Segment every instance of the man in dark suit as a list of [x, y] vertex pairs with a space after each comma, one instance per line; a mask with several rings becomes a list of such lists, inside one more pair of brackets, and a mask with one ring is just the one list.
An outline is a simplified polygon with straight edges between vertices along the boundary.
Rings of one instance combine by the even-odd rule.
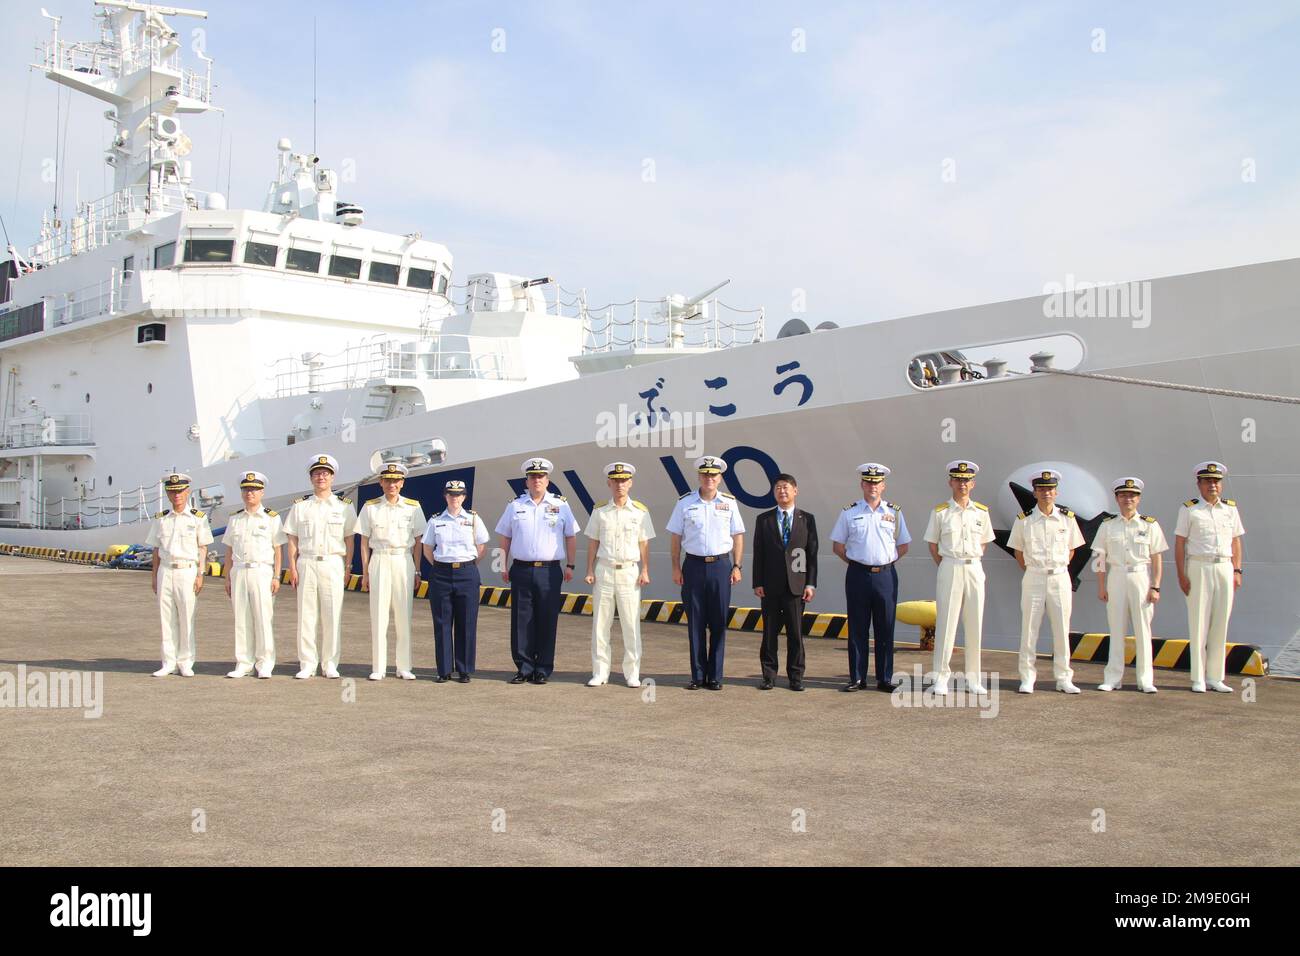
[[757, 520], [754, 541], [753, 587], [762, 604], [763, 634], [760, 656], [763, 677], [760, 689], [771, 690], [779, 672], [778, 637], [784, 626], [787, 639], [787, 673], [792, 691], [802, 691], [805, 665], [802, 620], [805, 603], [813, 599], [817, 577], [818, 538], [814, 516], [794, 507], [798, 491], [795, 477], [784, 473], [777, 476], [772, 490], [778, 507], [762, 514]]

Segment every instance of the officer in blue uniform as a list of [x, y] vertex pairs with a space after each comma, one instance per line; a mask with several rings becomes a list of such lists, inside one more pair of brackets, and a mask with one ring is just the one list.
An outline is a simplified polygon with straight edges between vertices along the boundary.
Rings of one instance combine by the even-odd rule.
[[511, 651], [517, 671], [510, 684], [546, 684], [553, 671], [558, 616], [562, 602], [562, 584], [572, 579], [575, 564], [577, 523], [564, 497], [547, 491], [552, 463], [543, 457], [528, 458], [521, 467], [527, 481], [527, 490], [507, 505], [494, 530], [501, 536], [501, 549], [508, 562], [502, 578], [511, 588]]
[[[726, 464], [720, 457], [704, 456], [696, 461], [700, 488], [680, 497], [666, 526], [671, 535], [671, 558], [674, 583], [682, 587], [682, 599], [688, 618], [691, 677], [686, 689], [695, 690], [702, 685], [711, 690], [721, 690], [724, 671], [725, 639], [732, 585], [741, 581], [745, 526], [735, 496], [718, 490]], [[684, 548], [686, 554], [684, 568], [681, 555]]]
[[484, 551], [489, 535], [482, 519], [474, 511], [462, 508], [466, 493], [465, 483], [459, 479], [446, 482], [444, 495], [447, 507], [428, 521], [422, 540], [424, 559], [434, 568], [430, 586], [437, 673], [435, 682], [442, 683], [451, 678], [460, 683], [468, 683], [475, 669], [477, 610], [479, 604], [481, 579], [477, 563]]
[[869, 628], [874, 627], [876, 644], [876, 686], [879, 691], [892, 692], [895, 618], [898, 593], [898, 579], [895, 563], [907, 553], [911, 539], [901, 509], [882, 498], [891, 469], [879, 463], [869, 462], [858, 466], [863, 498], [841, 511], [832, 531], [833, 552], [848, 564], [845, 582], [849, 636], [849, 682], [842, 690], [849, 692], [866, 689], [869, 657]]

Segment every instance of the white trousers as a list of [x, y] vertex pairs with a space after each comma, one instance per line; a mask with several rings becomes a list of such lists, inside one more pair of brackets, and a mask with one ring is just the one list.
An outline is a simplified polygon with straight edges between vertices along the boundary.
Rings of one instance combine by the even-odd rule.
[[1121, 686], [1125, 667], [1127, 635], [1131, 624], [1135, 645], [1134, 665], [1138, 687], [1149, 687], [1154, 685], [1151, 625], [1155, 607], [1146, 600], [1150, 584], [1149, 569], [1144, 565], [1133, 571], [1126, 571], [1123, 565], [1112, 565], [1107, 568], [1106, 583], [1108, 597], [1107, 612], [1109, 632], [1109, 652], [1108, 661], [1103, 673], [1103, 682], [1117, 689]]
[[240, 568], [237, 564], [231, 571], [231, 585], [235, 619], [235, 657], [237, 669], [250, 670], [255, 666], [273, 670], [275, 664], [275, 650], [273, 632], [273, 597], [271, 593], [273, 570], [271, 564]]
[[1186, 567], [1191, 586], [1187, 601], [1188, 608], [1191, 680], [1193, 684], [1224, 681], [1227, 630], [1234, 599], [1233, 575], [1231, 562], [1202, 562], [1187, 558]]
[[196, 566], [174, 569], [162, 565], [158, 573], [158, 596], [161, 624], [161, 654], [163, 667], [192, 666], [196, 656], [194, 625], [197, 599], [193, 588], [200, 569]]
[[1032, 684], [1036, 681], [1036, 654], [1038, 638], [1043, 618], [1047, 616], [1053, 636], [1053, 674], [1058, 683], [1072, 680], [1073, 672], [1070, 666], [1069, 623], [1072, 611], [1072, 591], [1068, 573], [1049, 574], [1028, 568], [1023, 575], [1021, 594], [1022, 629], [1019, 659], [1019, 674], [1022, 682]]
[[372, 553], [368, 564], [370, 595], [370, 611], [373, 672], [383, 674], [387, 670], [388, 626], [390, 612], [393, 618], [396, 634], [396, 666], [398, 671], [411, 671], [411, 625], [414, 595], [414, 564], [412, 552], [408, 549], [398, 554]]
[[950, 665], [959, 617], [963, 627], [965, 672], [975, 681], [979, 681], [985, 577], [981, 562], [962, 564], [945, 557], [938, 568], [936, 591], [937, 611], [934, 657], [934, 669], [939, 682], [947, 682], [951, 676]]
[[622, 670], [625, 680], [638, 679], [641, 655], [640, 618], [641, 606], [641, 592], [638, 583], [639, 565], [633, 561], [617, 571], [609, 562], [602, 560], [597, 563], [594, 575], [592, 641], [592, 673], [594, 678], [608, 680], [611, 670], [611, 629], [616, 605], [620, 622], [624, 651]]
[[[299, 575], [298, 598], [298, 656], [301, 670], [315, 671], [318, 665], [337, 668], [340, 657], [341, 612], [345, 587], [344, 560], [342, 556], [333, 556], [324, 561], [300, 557], [297, 564]], [[318, 654], [316, 631], [319, 620], [322, 634], [322, 645]]]

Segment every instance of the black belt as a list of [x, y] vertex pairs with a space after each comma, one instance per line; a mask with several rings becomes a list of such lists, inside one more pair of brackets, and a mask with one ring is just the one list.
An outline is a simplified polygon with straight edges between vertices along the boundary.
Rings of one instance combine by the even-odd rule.
[[865, 563], [850, 559], [851, 564], [856, 565], [865, 569], [871, 573], [877, 573], [893, 567], [895, 562], [879, 566], [874, 566], [866, 565]]
[[513, 564], [520, 564], [525, 566], [538, 567], [558, 566], [560, 563], [559, 559], [547, 561], [530, 561], [518, 559], [514, 559]]
[[475, 564], [474, 562], [466, 561], [458, 561], [454, 562], [446, 561], [434, 561], [435, 568], [441, 567], [445, 567], [453, 569], [458, 569], [464, 566]]
[[703, 556], [686, 553], [687, 560], [693, 559], [698, 561], [702, 561], [706, 563], [713, 563], [721, 559], [730, 557], [732, 552], [728, 552], [710, 556]]

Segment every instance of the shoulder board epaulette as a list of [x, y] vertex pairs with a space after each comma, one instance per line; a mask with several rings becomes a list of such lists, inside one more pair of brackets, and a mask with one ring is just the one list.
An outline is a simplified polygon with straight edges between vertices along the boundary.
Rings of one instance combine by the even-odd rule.
[[971, 502], [975, 507], [986, 512], [989, 511], [989, 507], [979, 502]]
[[638, 509], [643, 511], [648, 512], [648, 507], [643, 503], [639, 501], [634, 499], [630, 499], [632, 505]]
[[1031, 514], [1031, 510], [1027, 510], [1020, 513], [1018, 517], [1022, 519], [1027, 519]]
[[679, 496], [679, 500], [683, 500], [684, 499], [692, 494], [692, 492], [688, 492]]
[[603, 507], [609, 503], [608, 499], [599, 502], [595, 504], [593, 510], [598, 509]]
[[244, 509], [239, 509], [231, 513], [231, 517], [240, 514], [244, 514]]
[[335, 496], [340, 499], [343, 503], [348, 504], [352, 504], [352, 499], [349, 498], [340, 493], [335, 493]]
[[1068, 518], [1076, 517], [1073, 512], [1066, 508], [1062, 508], [1058, 506], [1058, 510], [1059, 510]]
[[1190, 507], [1195, 505], [1199, 503], [1199, 499], [1194, 498], [1188, 500], [1184, 502], [1184, 507]]
[[1152, 516], [1143, 516], [1143, 520], [1150, 523], [1156, 523], [1157, 519]]
[[947, 502], [945, 502], [935, 507], [935, 512], [940, 512], [946, 510], [949, 506]]
[[849, 510], [855, 507], [857, 503], [853, 502], [846, 506], [841, 510]]
[[160, 519], [166, 516], [170, 512], [167, 510], [163, 510], [155, 515], [155, 519]]
[[561, 502], [567, 502], [567, 498], [565, 496], [553, 493], [552, 496], [556, 499]]
[[278, 516], [278, 512], [272, 509], [264, 509], [266, 514], [271, 517], [275, 517]]
[[310, 493], [302, 496], [299, 500], [305, 501], [311, 499], [315, 494]]
[[192, 514], [198, 517], [204, 517], [205, 513], [198, 509], [190, 509]]
[[1227, 505], [1235, 507], [1237, 503], [1232, 499], [1222, 499], [1223, 503]]
[[465, 513], [472, 515], [476, 515], [475, 511], [471, 509], [464, 509]]
[[402, 502], [411, 505], [417, 505], [420, 503], [414, 499], [404, 497], [400, 497]]
[[736, 495], [723, 491], [721, 493], [723, 497], [729, 498], [734, 500]]

